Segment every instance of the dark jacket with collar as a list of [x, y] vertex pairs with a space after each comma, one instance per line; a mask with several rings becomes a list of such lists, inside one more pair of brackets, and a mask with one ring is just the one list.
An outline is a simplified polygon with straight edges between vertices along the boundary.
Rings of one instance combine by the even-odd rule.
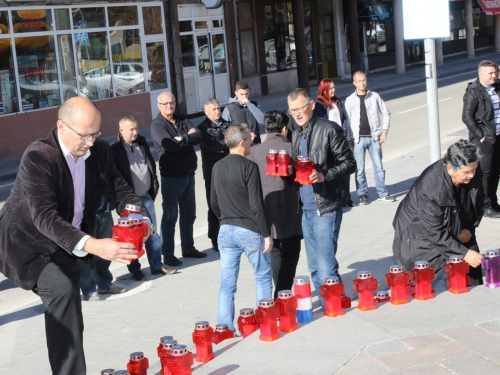
[[496, 139], [496, 125], [494, 119], [494, 108], [490, 98], [484, 86], [477, 79], [476, 81], [469, 83], [463, 98], [463, 106], [462, 119], [469, 131], [469, 141], [474, 139], [481, 140], [484, 136], [488, 142], [495, 145]]
[[109, 144], [98, 138], [90, 149], [91, 154], [85, 161], [85, 201], [84, 218], [81, 231], [71, 225], [74, 214], [74, 194], [72, 177], [67, 163], [60, 148], [56, 128], [51, 133], [32, 143], [24, 152], [14, 186], [9, 197], [0, 212], [0, 271], [17, 285], [28, 290], [34, 287], [40, 274], [55, 251], [65, 251], [71, 254], [78, 242], [87, 234], [94, 235], [96, 211], [102, 203], [103, 196], [109, 201], [117, 201], [119, 212], [129, 203], [142, 207], [143, 214], [149, 216], [141, 201], [122, 177], [114, 164]]
[[202, 161], [203, 177], [206, 181], [211, 179], [212, 169], [216, 162], [228, 155], [229, 150], [226, 144], [224, 136], [227, 129], [231, 124], [230, 122], [226, 121], [220, 117], [220, 126], [216, 126], [208, 117], [203, 122], [199, 124], [197, 128], [199, 131], [201, 136], [200, 141], [200, 148]]
[[[426, 260], [436, 271], [442, 268], [451, 255], [464, 256], [469, 249], [457, 239], [461, 228], [458, 207], [453, 188], [452, 182], [442, 158], [423, 171], [406, 196], [399, 205], [393, 223], [395, 234], [393, 245], [393, 253], [397, 260], [407, 271], [413, 268], [415, 261]], [[477, 219], [474, 228], [478, 226], [483, 214], [484, 193], [481, 187], [482, 171], [478, 168], [473, 179], [465, 186], [469, 191]]]
[[308, 157], [314, 162], [316, 170], [322, 173], [325, 179], [323, 183], [316, 183], [312, 185], [318, 210], [321, 215], [332, 212], [344, 206], [349, 193], [345, 179], [356, 170], [356, 163], [352, 152], [349, 147], [341, 127], [332, 122], [313, 116], [309, 123], [307, 128], [298, 128], [294, 130], [292, 137], [292, 159], [296, 160], [301, 153], [300, 147], [302, 134], [305, 132], [307, 140], [308, 152]]
[[[199, 132], [188, 134], [189, 129], [194, 129], [194, 125], [186, 118], [180, 117], [174, 114], [174, 123], [169, 122], [160, 112], [151, 125], [151, 136], [159, 158], [160, 176], [175, 177], [186, 175], [193, 175], [197, 167], [197, 157], [193, 145], [198, 144], [200, 140], [200, 136]], [[174, 139], [177, 136], [181, 136], [183, 140], [179, 141]]]
[[294, 235], [302, 235], [301, 222], [301, 217], [298, 205], [297, 192], [297, 185], [290, 181], [286, 178], [266, 175], [267, 167], [266, 156], [270, 149], [281, 150], [286, 150], [291, 156], [291, 144], [287, 138], [278, 133], [268, 133], [264, 142], [251, 148], [251, 152], [247, 159], [254, 161], [258, 165], [262, 187], [267, 222], [271, 227], [271, 235], [273, 239], [286, 239]]
[[[236, 98], [230, 98], [228, 103], [224, 110], [223, 115], [222, 115], [225, 120], [229, 121], [233, 124], [246, 124], [251, 132], [255, 134], [255, 138], [252, 144], [260, 144], [261, 142], [259, 123], [260, 120], [263, 124], [263, 117], [262, 113], [258, 107], [256, 102], [251, 101], [245, 106], [238, 102]], [[257, 119], [253, 112], [258, 114], [259, 119]]]
[[[121, 134], [118, 134], [118, 138], [116, 142], [111, 145], [111, 149], [116, 166], [130, 187], [134, 189], [132, 177], [130, 168], [130, 164], [125, 147], [130, 147], [122, 138]], [[148, 194], [153, 201], [158, 193], [159, 185], [156, 170], [156, 163], [151, 153], [150, 148], [144, 136], [138, 135], [136, 141], [142, 150], [146, 160], [151, 180], [151, 186], [148, 192]]]

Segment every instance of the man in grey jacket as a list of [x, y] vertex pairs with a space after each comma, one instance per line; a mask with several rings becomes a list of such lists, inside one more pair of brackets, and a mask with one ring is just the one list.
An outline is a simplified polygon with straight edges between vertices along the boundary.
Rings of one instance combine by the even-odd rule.
[[[355, 92], [346, 99], [345, 106], [348, 124], [351, 130], [354, 142], [354, 156], [357, 166], [356, 177], [357, 193], [360, 199], [360, 204], [364, 205], [368, 205], [368, 187], [365, 172], [365, 155], [368, 150], [373, 164], [376, 189], [378, 194], [378, 200], [388, 202], [395, 202], [394, 197], [390, 196], [385, 184], [385, 171], [382, 164], [382, 149], [381, 145], [386, 142], [390, 124], [390, 113], [384, 102], [377, 93], [367, 90], [367, 79], [365, 73], [358, 71], [353, 74], [353, 83], [356, 88]], [[381, 125], [379, 117], [379, 113], [383, 117], [383, 121]]]

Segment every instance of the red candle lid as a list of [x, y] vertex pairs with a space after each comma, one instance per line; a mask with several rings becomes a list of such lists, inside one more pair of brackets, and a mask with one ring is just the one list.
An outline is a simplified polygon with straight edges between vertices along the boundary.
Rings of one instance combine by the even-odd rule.
[[462, 263], [463, 261], [463, 257], [461, 256], [450, 256], [449, 262], [452, 263]]
[[392, 265], [394, 266], [390, 266], [390, 273], [395, 274], [396, 274], [404, 272], [404, 270], [403, 266], [399, 265]]
[[388, 298], [389, 296], [389, 291], [377, 291], [376, 296], [376, 297], [380, 299], [384, 298]]
[[499, 255], [499, 250], [497, 249], [491, 249], [486, 251], [486, 256], [489, 257], [498, 257]]
[[428, 261], [416, 261], [415, 264], [415, 269], [425, 269], [430, 268], [429, 265]]
[[187, 346], [182, 344], [181, 344], [174, 346], [171, 350], [171, 355], [174, 356], [182, 356], [188, 353]]
[[171, 349], [178, 344], [177, 340], [173, 340], [173, 339], [171, 340], [167, 340], [163, 341], [162, 345], [164, 349]]
[[357, 275], [357, 278], [362, 280], [364, 279], [368, 279], [372, 277], [371, 272], [369, 271], [359, 271]]
[[118, 226], [125, 227], [129, 227], [133, 225], [133, 220], [131, 218], [127, 217], [120, 217], [118, 220]]
[[144, 353], [142, 352], [134, 352], [130, 354], [130, 360], [137, 361], [143, 360], [144, 358]]
[[324, 284], [327, 285], [334, 285], [339, 284], [339, 278], [335, 276], [331, 277], [329, 277], [324, 279]]
[[223, 332], [228, 331], [228, 324], [217, 324], [215, 327], [215, 331], [218, 332]]
[[289, 153], [285, 150], [281, 150], [280, 149], [279, 154], [287, 154]]
[[101, 370], [101, 375], [111, 375], [115, 374], [115, 370], [113, 369], [104, 369], [106, 370]]
[[140, 206], [139, 206], [132, 204], [127, 204], [125, 207], [126, 210], [130, 212], [140, 212]]
[[195, 329], [198, 330], [205, 330], [209, 329], [209, 322], [207, 321], [200, 321], [196, 323], [195, 324]]
[[288, 299], [293, 297], [292, 291], [290, 290], [283, 290], [279, 292], [278, 293], [278, 298], [281, 299]]
[[310, 284], [310, 280], [308, 276], [297, 276], [293, 278], [294, 285], [305, 285]]
[[270, 299], [261, 299], [263, 300], [259, 300], [259, 307], [266, 308], [274, 306], [274, 300]]
[[269, 152], [270, 153], [278, 153], [278, 151], [274, 149], [270, 149]]
[[171, 340], [173, 340], [173, 336], [164, 336], [160, 338], [160, 344], [162, 344], [166, 341]]
[[240, 316], [245, 317], [254, 316], [255, 314], [255, 313], [254, 309], [250, 308], [245, 308], [240, 310]]

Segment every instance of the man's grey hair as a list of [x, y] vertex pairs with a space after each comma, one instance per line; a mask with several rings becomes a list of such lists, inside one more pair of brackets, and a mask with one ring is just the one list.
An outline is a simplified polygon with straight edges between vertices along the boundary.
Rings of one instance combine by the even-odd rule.
[[289, 93], [288, 98], [289, 99], [292, 101], [293, 101], [297, 100], [299, 96], [301, 96], [305, 98], [306, 102], [310, 102], [312, 100], [311, 97], [309, 90], [302, 88], [296, 88]]
[[126, 115], [122, 117], [119, 122], [119, 126], [121, 127], [126, 123], [128, 122], [137, 123], [137, 121], [135, 117], [131, 115]]
[[220, 105], [218, 100], [215, 98], [210, 98], [206, 100], [204, 104], [204, 108], [206, 108], [210, 105]]
[[241, 140], [246, 141], [250, 135], [249, 129], [247, 124], [234, 124], [227, 129], [225, 135], [225, 142], [229, 149], [236, 148]]
[[463, 167], [473, 162], [479, 162], [482, 158], [483, 154], [477, 145], [469, 141], [461, 139], [457, 142], [449, 147], [444, 157], [444, 161], [445, 165], [451, 165], [453, 170], [456, 172]]

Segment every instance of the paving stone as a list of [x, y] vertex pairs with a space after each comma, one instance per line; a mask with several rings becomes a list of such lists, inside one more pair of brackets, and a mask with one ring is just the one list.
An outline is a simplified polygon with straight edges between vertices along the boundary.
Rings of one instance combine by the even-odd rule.
[[374, 359], [379, 362], [390, 370], [398, 370], [419, 365], [435, 363], [435, 362], [449, 358], [461, 357], [473, 354], [471, 350], [455, 342], [446, 342], [415, 349], [405, 352], [377, 357]]
[[500, 319], [496, 319], [491, 321], [479, 324], [477, 325], [480, 327], [490, 332], [495, 334], [500, 333]]
[[450, 375], [450, 372], [438, 364], [427, 364], [423, 365], [407, 368], [398, 370], [393, 372], [391, 370], [390, 374], [405, 375], [423, 375], [421, 374], [430, 375]]
[[360, 353], [353, 358], [343, 367], [335, 374], [342, 375], [356, 375], [363, 374], [378, 375], [387, 374], [388, 370], [379, 363], [375, 361], [371, 358], [363, 353]]
[[492, 349], [488, 350], [485, 350], [480, 353], [481, 356], [498, 365], [500, 365], [500, 351], [497, 349]]
[[460, 375], [481, 374], [500, 374], [500, 365], [492, 362], [478, 355], [473, 355], [465, 357], [449, 359], [439, 362], [439, 364], [447, 369], [454, 374]]
[[389, 354], [396, 353], [404, 352], [410, 350], [403, 344], [397, 340], [389, 340], [391, 341], [382, 342], [374, 344], [368, 345], [363, 351], [364, 354], [369, 357], [376, 357]]
[[405, 345], [412, 349], [425, 347], [428, 346], [443, 343], [451, 341], [438, 333], [431, 332], [427, 334], [417, 335], [400, 339], [399, 341]]
[[474, 325], [468, 325], [466, 326], [462, 326], [441, 330], [440, 333], [445, 336], [477, 352], [496, 348], [500, 350], [500, 336], [494, 334]]

